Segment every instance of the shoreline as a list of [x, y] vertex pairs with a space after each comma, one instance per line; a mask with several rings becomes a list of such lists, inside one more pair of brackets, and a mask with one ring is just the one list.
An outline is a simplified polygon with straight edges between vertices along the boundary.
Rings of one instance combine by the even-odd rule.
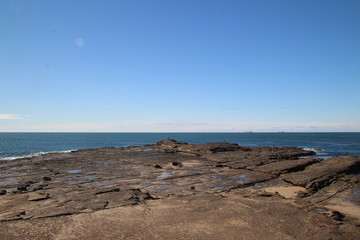
[[18, 156], [12, 156], [1, 158], [0, 157], [0, 161], [10, 161], [14, 160], [25, 159], [39, 156], [48, 154], [57, 153], [69, 153], [71, 152], [81, 150], [79, 149], [72, 149], [68, 150], [63, 150], [55, 151], [57, 150], [45, 152], [37, 152], [29, 154]]
[[275, 146], [279, 147], [290, 146], [295, 146], [303, 148], [318, 149], [319, 156], [323, 155], [327, 157], [331, 157], [343, 155], [360, 155], [360, 133], [355, 133], [351, 134], [345, 133], [287, 133], [283, 134], [275, 133], [269, 133], [267, 134], [259, 133], [250, 134], [236, 133], [141, 133], [137, 134], [133, 133], [111, 133], [95, 134], [89, 133], [85, 134], [77, 133], [46, 133], [42, 134], [38, 133], [26, 133], [0, 134], [0, 140], [1, 144], [0, 158], [11, 158], [22, 157], [43, 152], [48, 152], [81, 149], [97, 148], [109, 146], [114, 147], [127, 147], [133, 145], [140, 146], [146, 144], [154, 144], [158, 141], [169, 138], [175, 139], [193, 144], [202, 144], [214, 142], [221, 142], [225, 141], [238, 144], [256, 147], [265, 146]]
[[[301, 222], [301, 226], [297, 226], [304, 231], [313, 232], [318, 239], [327, 239], [329, 236], [335, 239], [350, 239], [359, 236], [360, 212], [360, 176], [357, 171], [360, 165], [360, 156], [341, 156], [327, 159], [318, 158], [314, 153], [297, 147], [250, 147], [222, 142], [209, 144], [186, 144], [174, 140], [163, 140], [154, 145], [98, 148], [98, 149], [82, 149], [65, 153], [49, 153], [29, 158], [2, 161], [0, 178], [0, 239], [11, 239], [20, 227], [23, 239], [50, 237], [49, 239], [61, 239], [62, 235], [69, 238], [78, 236], [78, 239], [86, 239], [93, 225], [87, 221], [89, 218], [97, 218], [96, 224], [104, 225], [110, 219], [116, 219], [122, 224], [114, 224], [125, 232], [141, 225], [142, 219], [155, 221], [147, 228], [140, 228], [139, 236], [134, 239], [146, 239], [146, 234], [153, 230], [180, 237], [185, 237], [180, 230], [185, 226], [175, 222], [181, 216], [173, 215], [162, 207], [176, 212], [181, 210], [190, 217], [184, 223], [205, 224], [201, 226], [206, 228], [208, 233], [202, 238], [195, 232], [187, 237], [199, 237], [199, 239], [217, 239], [211, 236], [217, 236], [210, 224], [219, 224], [216, 229], [227, 231], [222, 239], [237, 239], [231, 237], [241, 233], [241, 226], [224, 221], [231, 216], [234, 222], [248, 225], [247, 231], [255, 235], [260, 231], [268, 239], [278, 239], [278, 236], [306, 237], [296, 230], [296, 221]], [[269, 229], [258, 230], [256, 225], [275, 224], [272, 221], [276, 220], [285, 221], [272, 235]], [[73, 233], [66, 230], [73, 221], [82, 221], [88, 224], [82, 224], [80, 229], [73, 229]], [[108, 236], [110, 239], [128, 239], [117, 234], [98, 229], [98, 231]], [[317, 224], [309, 224], [309, 218], [317, 218], [324, 227], [319, 230]], [[198, 219], [200, 215], [214, 221], [207, 224], [202, 222], [204, 219]], [[155, 214], [142, 215], [140, 209], [147, 209]], [[256, 205], [260, 207], [244, 210], [244, 205]], [[133, 213], [124, 218], [114, 213]], [[161, 221], [162, 217], [173, 223], [170, 225]], [[39, 230], [39, 222], [49, 226]], [[162, 223], [169, 227], [166, 231], [161, 230]], [[232, 215], [230, 208], [243, 216]], [[166, 239], [166, 236], [157, 236], [156, 239]], [[288, 219], [289, 214], [297, 220]], [[260, 215], [254, 213], [257, 211], [263, 212]], [[26, 227], [21, 228], [22, 224], [26, 222]], [[159, 218], [152, 218], [159, 213]], [[58, 227], [55, 222], [62, 222]], [[312, 236], [306, 236], [308, 239], [313, 239]], [[275, 212], [269, 210], [269, 205]], [[219, 219], [213, 217], [222, 215]], [[243, 239], [252, 239], [251, 236]], [[290, 234], [293, 230], [295, 235]], [[173, 229], [175, 226], [179, 231]]]
[[[116, 147], [111, 146], [97, 147], [91, 148], [75, 149], [61, 150], [41, 151], [23, 155], [15, 156], [4, 157], [0, 158], [0, 161], [9, 161], [22, 159], [26, 159], [43, 155], [57, 153], [68, 153], [77, 151], [82, 150], [91, 150], [105, 148], [128, 148], [141, 147], [145, 145], [128, 145], [130, 146]], [[292, 146], [290, 147], [300, 148], [306, 151], [310, 151], [315, 152], [315, 155], [320, 158], [325, 158], [323, 159], [329, 158], [342, 156], [344, 156], [339, 153], [335, 155], [330, 155], [322, 149], [312, 148], [306, 147]], [[255, 147], [253, 148], [260, 147], [271, 147], [268, 145], [261, 146], [263, 145], [259, 146], [247, 146], [250, 147]], [[347, 155], [350, 156], [358, 156], [356, 155]], [[144, 144], [147, 145], [149, 144]]]

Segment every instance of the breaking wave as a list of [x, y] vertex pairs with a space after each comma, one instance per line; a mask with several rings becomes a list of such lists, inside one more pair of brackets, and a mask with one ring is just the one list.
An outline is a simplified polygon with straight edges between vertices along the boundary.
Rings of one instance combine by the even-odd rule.
[[52, 153], [70, 153], [70, 152], [78, 150], [79, 149], [73, 149], [69, 150], [56, 151], [40, 152], [34, 153], [22, 155], [17, 156], [5, 157], [0, 158], [0, 160], [13, 160], [25, 158], [30, 158], [32, 157], [44, 155]]

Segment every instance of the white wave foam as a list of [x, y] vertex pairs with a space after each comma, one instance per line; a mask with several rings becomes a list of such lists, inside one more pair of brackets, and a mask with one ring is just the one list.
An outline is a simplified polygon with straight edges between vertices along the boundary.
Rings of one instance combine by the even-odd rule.
[[316, 153], [316, 155], [320, 156], [323, 155], [328, 155], [330, 154], [321, 149], [313, 148], [308, 148], [306, 147], [302, 149], [309, 151], [312, 151]]
[[10, 157], [0, 158], [0, 160], [13, 160], [25, 158], [29, 158], [43, 155], [53, 153], [70, 153], [70, 152], [78, 150], [79, 149], [73, 149], [69, 150], [55, 151], [42, 152], [34, 153], [25, 155], [17, 156]]

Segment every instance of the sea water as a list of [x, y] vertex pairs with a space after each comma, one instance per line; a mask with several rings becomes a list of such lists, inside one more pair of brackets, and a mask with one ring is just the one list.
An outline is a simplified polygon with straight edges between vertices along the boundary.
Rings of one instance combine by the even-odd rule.
[[319, 157], [329, 157], [343, 155], [360, 155], [360, 133], [284, 133], [279, 133], [0, 133], [0, 159], [5, 159], [9, 160], [25, 156], [32, 156], [50, 152], [70, 151], [74, 150], [83, 149], [105, 147], [116, 147], [137, 146], [147, 144], [155, 144], [157, 141], [170, 138], [178, 141], [197, 144], [215, 142], [227, 142], [250, 146], [274, 146], [278, 147], [289, 146], [295, 146], [316, 151]]

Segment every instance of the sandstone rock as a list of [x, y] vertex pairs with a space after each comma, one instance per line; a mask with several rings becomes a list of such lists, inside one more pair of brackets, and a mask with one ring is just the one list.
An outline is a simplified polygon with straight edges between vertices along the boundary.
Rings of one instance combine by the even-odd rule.
[[292, 160], [288, 160], [280, 161], [253, 167], [251, 169], [255, 171], [264, 172], [272, 174], [277, 174], [296, 171], [302, 170], [307, 166], [315, 163], [319, 161], [319, 159], [307, 158], [302, 158], [304, 159]]
[[41, 193], [31, 193], [33, 194], [29, 194], [28, 202], [29, 201], [38, 201], [45, 200], [50, 198], [49, 196], [44, 194], [45, 193], [39, 194]]
[[190, 145], [188, 144], [179, 146], [178, 149], [178, 151], [184, 152], [195, 153], [204, 153], [208, 152], [215, 153], [222, 152], [235, 151], [241, 148], [236, 144], [233, 144], [222, 142], [219, 143], [200, 144], [196, 144]]
[[213, 153], [220, 152], [234, 151], [240, 149], [240, 147], [236, 144], [232, 144], [224, 142], [217, 143], [201, 144], [190, 144], [178, 142], [175, 140], [170, 139], [168, 140], [159, 141], [156, 145], [160, 147], [160, 149], [165, 150], [170, 153], [171, 152], [183, 152], [195, 154], [199, 154], [209, 152]]
[[360, 156], [345, 156], [341, 157], [337, 157], [329, 159], [326, 159], [318, 163], [311, 165], [302, 171], [291, 173], [286, 174], [282, 175], [282, 179], [288, 182], [314, 190], [319, 189], [325, 186], [330, 184], [338, 175], [343, 173], [350, 172], [359, 171], [360, 161]]
[[[297, 209], [298, 219], [309, 219], [317, 221], [319, 215], [325, 220], [335, 222], [334, 218], [343, 220], [344, 225], [350, 221], [349, 215], [354, 212], [347, 204], [340, 205], [333, 201], [336, 196], [352, 203], [351, 207], [360, 203], [357, 184], [360, 176], [346, 173], [359, 171], [357, 157], [349, 157], [321, 160], [299, 157], [313, 154], [301, 148], [246, 147], [228, 143], [196, 144], [187, 144], [168, 139], [154, 145], [119, 148], [88, 149], [69, 153], [54, 153], [31, 158], [11, 161], [12, 166], [26, 167], [27, 171], [22, 173], [21, 169], [0, 176], [4, 182], [1, 188], [11, 193], [0, 196], [0, 226], [17, 222], [21, 225], [25, 219], [35, 223], [43, 220], [45, 225], [50, 219], [56, 220], [83, 216], [108, 212], [123, 208], [135, 210], [153, 220], [158, 219], [151, 206], [160, 199], [164, 200], [164, 205], [160, 205], [160, 209], [168, 209], [169, 199], [182, 201], [187, 197], [190, 202], [197, 197], [200, 197], [191, 210], [198, 223], [208, 218], [197, 218], [199, 213], [208, 212], [208, 217], [219, 219], [218, 214], [230, 213], [234, 210], [246, 210], [248, 215], [236, 214], [233, 219], [222, 218], [230, 223], [225, 225], [233, 229], [237, 229], [241, 232], [248, 227], [238, 222], [239, 218], [245, 219], [252, 217], [258, 218], [262, 229], [273, 225], [275, 221], [264, 222], [261, 211], [267, 211], [272, 218], [280, 221], [275, 225], [276, 229], [290, 223], [297, 227], [288, 230], [297, 231], [298, 224], [293, 222], [293, 212], [289, 213], [289, 207], [285, 212], [284, 205], [290, 201], [295, 204], [290, 209]], [[330, 215], [324, 216], [313, 210], [314, 206], [322, 208], [321, 204], [325, 204], [325, 208], [342, 213], [343, 218]], [[220, 199], [224, 200], [239, 197], [226, 212], [221, 208], [216, 208], [216, 204]], [[114, 221], [128, 220], [130, 215], [114, 215]], [[202, 230], [214, 229], [210, 226], [203, 222], [196, 226]], [[310, 239], [299, 232], [290, 238], [299, 239]], [[170, 211], [170, 220], [177, 224], [179, 223]], [[290, 237], [286, 235], [275, 235], [275, 239]], [[239, 205], [239, 200], [243, 202], [245, 196], [248, 200], [245, 204]], [[0, 166], [0, 170], [5, 171], [10, 166]], [[51, 181], [46, 181], [42, 176], [51, 176]], [[308, 190], [292, 184], [309, 187]], [[43, 182], [31, 182], [42, 178]], [[325, 183], [330, 185], [319, 190]], [[14, 191], [18, 187], [29, 191], [22, 190]], [[287, 181], [282, 181], [279, 174]], [[360, 216], [353, 214], [354, 219]], [[155, 197], [156, 201], [148, 201]], [[135, 223], [138, 227], [141, 221]]]

